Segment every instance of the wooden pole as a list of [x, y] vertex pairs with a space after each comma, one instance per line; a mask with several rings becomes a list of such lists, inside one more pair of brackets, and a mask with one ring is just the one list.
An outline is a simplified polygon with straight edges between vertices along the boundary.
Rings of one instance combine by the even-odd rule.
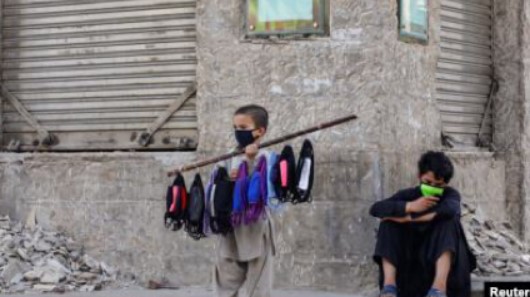
[[[272, 146], [295, 138], [324, 129], [357, 119], [357, 115], [351, 115], [327, 122], [296, 132], [282, 136], [263, 143], [259, 145], [260, 149]], [[193, 170], [225, 160], [229, 159], [244, 153], [244, 149], [239, 149], [239, 150], [212, 158], [186, 165], [172, 170], [168, 172], [168, 176], [174, 175], [180, 172], [180, 173]]]

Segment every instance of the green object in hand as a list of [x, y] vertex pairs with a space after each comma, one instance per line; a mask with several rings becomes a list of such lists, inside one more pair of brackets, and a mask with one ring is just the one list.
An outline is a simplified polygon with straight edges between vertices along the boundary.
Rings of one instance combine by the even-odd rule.
[[444, 189], [439, 187], [436, 187], [425, 184], [422, 183], [420, 187], [423, 196], [442, 196], [444, 192]]

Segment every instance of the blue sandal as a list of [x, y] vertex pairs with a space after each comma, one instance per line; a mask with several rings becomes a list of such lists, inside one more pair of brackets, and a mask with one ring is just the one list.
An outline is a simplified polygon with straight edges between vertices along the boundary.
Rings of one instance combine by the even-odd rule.
[[443, 292], [438, 289], [434, 288], [431, 288], [428, 292], [426, 296], [427, 297], [447, 297], [447, 295]]
[[384, 285], [381, 291], [380, 292], [379, 297], [397, 297], [397, 287], [394, 285]]

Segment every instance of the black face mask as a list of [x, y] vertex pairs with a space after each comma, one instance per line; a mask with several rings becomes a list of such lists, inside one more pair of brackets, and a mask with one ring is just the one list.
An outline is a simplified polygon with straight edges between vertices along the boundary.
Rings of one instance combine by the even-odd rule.
[[255, 138], [252, 133], [255, 129], [253, 130], [235, 130], [235, 137], [240, 147], [240, 148], [244, 148], [249, 145], [253, 143], [255, 140]]

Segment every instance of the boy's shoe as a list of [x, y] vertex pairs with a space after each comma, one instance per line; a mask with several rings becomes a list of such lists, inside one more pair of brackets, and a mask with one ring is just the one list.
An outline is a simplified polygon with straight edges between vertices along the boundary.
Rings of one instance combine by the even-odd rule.
[[447, 297], [447, 295], [443, 292], [438, 289], [434, 288], [431, 288], [428, 292], [426, 296], [427, 297]]
[[397, 297], [397, 287], [394, 285], [384, 285], [381, 291], [380, 292], [379, 297]]

